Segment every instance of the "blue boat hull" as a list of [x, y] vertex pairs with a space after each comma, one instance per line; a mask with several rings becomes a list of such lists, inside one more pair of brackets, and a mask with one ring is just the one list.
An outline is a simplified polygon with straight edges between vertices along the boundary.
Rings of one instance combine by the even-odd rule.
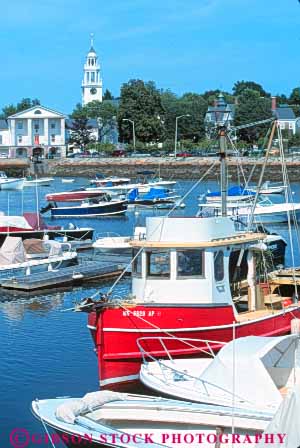
[[103, 217], [108, 216], [121, 215], [125, 213], [127, 209], [127, 201], [120, 201], [116, 202], [109, 202], [105, 203], [93, 204], [82, 206], [59, 207], [51, 209], [51, 215], [53, 218], [74, 217], [78, 218], [83, 217]]

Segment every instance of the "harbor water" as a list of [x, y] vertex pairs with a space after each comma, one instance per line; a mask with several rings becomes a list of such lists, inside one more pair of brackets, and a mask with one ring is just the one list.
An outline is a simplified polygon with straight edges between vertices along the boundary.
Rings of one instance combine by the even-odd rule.
[[[35, 398], [48, 398], [58, 396], [68, 396], [79, 397], [90, 391], [98, 390], [97, 360], [87, 325], [87, 315], [66, 310], [72, 307], [76, 302], [97, 292], [107, 290], [111, 283], [98, 286], [82, 287], [64, 291], [56, 290], [44, 295], [29, 296], [1, 294], [0, 304], [0, 448], [16, 447], [21, 448], [39, 446], [52, 446], [46, 438], [42, 439], [45, 433], [41, 424], [31, 415], [30, 404]], [[50, 187], [27, 188], [22, 191], [0, 191], [0, 208], [5, 214], [20, 215], [24, 212], [40, 209], [45, 203], [44, 197], [46, 193], [68, 190], [87, 185], [87, 179], [77, 179], [74, 184], [62, 184], [58, 177]], [[121, 235], [132, 235], [135, 225], [144, 225], [146, 216], [167, 214], [168, 210], [157, 211], [149, 209], [137, 212], [128, 211], [124, 218], [71, 219], [76, 226], [90, 226], [95, 228], [95, 235], [113, 231]], [[198, 195], [218, 188], [217, 182], [210, 181], [199, 185], [184, 201], [186, 208], [175, 212], [183, 216], [193, 216], [197, 213]], [[266, 226], [271, 231], [279, 233], [289, 244], [289, 232], [286, 224]], [[130, 288], [130, 280], [126, 278], [117, 285], [115, 292], [124, 295]], [[295, 250], [295, 264], [300, 266], [300, 251], [297, 245], [296, 230], [293, 226], [292, 233]], [[192, 187], [193, 181], [180, 181], [177, 188], [182, 195]], [[294, 202], [300, 201], [300, 185], [293, 183]], [[44, 218], [50, 224], [68, 225], [69, 221], [64, 219], [54, 220]], [[286, 264], [291, 265], [292, 261], [290, 245], [288, 244], [286, 255]], [[281, 196], [273, 198], [276, 202], [284, 200]], [[37, 436], [28, 441], [27, 434]], [[87, 253], [82, 256], [90, 257], [93, 253]], [[55, 446], [64, 446], [62, 442]]]

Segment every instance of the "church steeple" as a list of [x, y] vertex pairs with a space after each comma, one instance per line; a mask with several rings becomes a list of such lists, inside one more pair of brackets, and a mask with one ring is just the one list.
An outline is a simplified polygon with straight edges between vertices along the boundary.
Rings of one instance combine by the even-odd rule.
[[84, 75], [82, 83], [82, 103], [83, 105], [87, 104], [92, 101], [97, 100], [102, 102], [102, 81], [100, 73], [100, 66], [94, 46], [94, 35], [95, 34], [91, 33], [90, 38], [90, 49], [86, 57], [86, 61], [84, 67]]

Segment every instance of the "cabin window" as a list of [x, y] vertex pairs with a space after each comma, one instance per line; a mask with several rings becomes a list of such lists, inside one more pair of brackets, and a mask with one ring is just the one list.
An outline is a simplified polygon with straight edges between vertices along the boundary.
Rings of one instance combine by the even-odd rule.
[[194, 249], [196, 250], [183, 250], [177, 251], [177, 277], [179, 278], [202, 277], [204, 277], [204, 250]]
[[91, 72], [91, 82], [95, 82], [95, 72]]
[[137, 277], [141, 277], [142, 275], [142, 252], [141, 252], [138, 254], [139, 251], [135, 249], [134, 248], [133, 253], [132, 272], [133, 276]]
[[22, 121], [18, 121], [18, 129], [21, 130], [23, 129], [23, 122]]
[[164, 278], [170, 278], [170, 251], [154, 250], [152, 251], [147, 251], [146, 255], [147, 257], [147, 277]]
[[221, 251], [215, 252], [214, 257], [214, 271], [215, 281], [222, 281], [224, 278], [224, 252], [220, 250]]

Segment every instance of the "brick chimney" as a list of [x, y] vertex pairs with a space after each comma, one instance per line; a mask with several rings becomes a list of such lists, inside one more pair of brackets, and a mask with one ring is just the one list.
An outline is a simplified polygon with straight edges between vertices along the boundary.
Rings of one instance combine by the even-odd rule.
[[272, 96], [272, 111], [276, 111], [277, 107], [276, 100], [276, 96]]

